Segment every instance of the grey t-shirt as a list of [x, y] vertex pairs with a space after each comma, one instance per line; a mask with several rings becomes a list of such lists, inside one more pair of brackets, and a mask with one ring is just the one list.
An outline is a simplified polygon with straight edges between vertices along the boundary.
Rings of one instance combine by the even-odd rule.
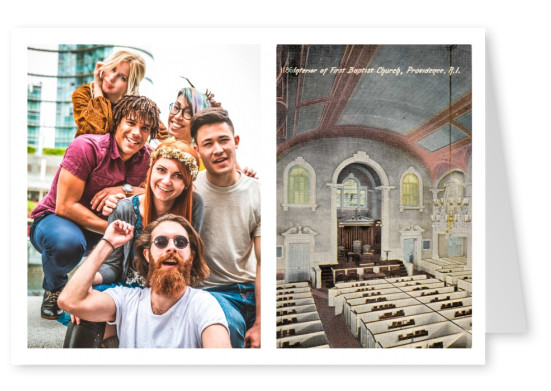
[[259, 181], [242, 174], [238, 182], [228, 187], [216, 187], [206, 179], [206, 171], [202, 171], [195, 182], [196, 190], [202, 197], [205, 211], [201, 236], [205, 246], [205, 255], [210, 271], [209, 278], [197, 286], [203, 288], [237, 283], [246, 284], [254, 284], [256, 275], [256, 259], [253, 249], [253, 238], [261, 235], [261, 194]]
[[187, 287], [185, 293], [180, 300], [165, 313], [161, 315], [154, 315], [151, 306], [151, 288], [131, 288], [119, 286], [105, 290], [114, 300], [116, 307], [116, 321], [110, 324], [116, 325], [120, 348], [198, 348], [202, 347], [201, 335], [206, 327], [216, 324], [220, 324], [228, 328], [227, 322], [223, 311], [215, 298], [207, 292]]

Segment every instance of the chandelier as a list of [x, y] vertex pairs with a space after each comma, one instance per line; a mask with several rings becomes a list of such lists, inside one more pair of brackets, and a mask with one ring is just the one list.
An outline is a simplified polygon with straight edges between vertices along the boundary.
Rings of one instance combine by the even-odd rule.
[[449, 152], [448, 167], [448, 181], [445, 186], [444, 197], [438, 198], [436, 196], [433, 202], [434, 208], [434, 212], [431, 216], [433, 222], [441, 223], [445, 223], [445, 227], [444, 231], [447, 235], [451, 234], [453, 229], [459, 223], [467, 223], [471, 221], [471, 217], [469, 214], [469, 200], [463, 197], [463, 185], [460, 181], [452, 179], [452, 100], [452, 52], [456, 45], [448, 45], [449, 57], [449, 90], [448, 113], [449, 117], [448, 126], [449, 141], [448, 148]]
[[[463, 185], [457, 182], [451, 181], [446, 186], [444, 197], [435, 199], [433, 202], [434, 208], [434, 213], [431, 217], [433, 222], [442, 223], [442, 222], [446, 224], [444, 231], [447, 234], [451, 234], [453, 228], [457, 226], [458, 223], [467, 223], [471, 221], [471, 216], [469, 213], [469, 199], [462, 197]], [[454, 192], [457, 196], [453, 196]]]

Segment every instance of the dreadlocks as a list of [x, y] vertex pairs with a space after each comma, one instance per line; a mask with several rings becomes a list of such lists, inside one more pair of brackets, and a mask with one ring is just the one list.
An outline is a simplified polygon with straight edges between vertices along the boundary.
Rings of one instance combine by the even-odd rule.
[[155, 102], [144, 96], [132, 95], [124, 95], [115, 105], [113, 109], [113, 117], [112, 126], [109, 132], [114, 133], [123, 118], [133, 117], [138, 120], [149, 123], [151, 127], [150, 138], [156, 138], [159, 127], [159, 117], [160, 111]]

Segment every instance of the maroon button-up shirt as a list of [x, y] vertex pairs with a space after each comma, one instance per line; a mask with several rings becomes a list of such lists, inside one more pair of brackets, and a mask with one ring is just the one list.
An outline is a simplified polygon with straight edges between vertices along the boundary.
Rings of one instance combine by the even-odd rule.
[[119, 186], [127, 183], [133, 186], [139, 186], [144, 182], [150, 162], [151, 149], [147, 144], [124, 163], [121, 157], [113, 134], [109, 133], [104, 135], [82, 135], [73, 140], [69, 146], [54, 178], [50, 191], [39, 203], [31, 213], [33, 219], [48, 211], [54, 213], [56, 206], [57, 188], [60, 171], [64, 168], [86, 183], [82, 196], [78, 202], [106, 221], [107, 217], [91, 209], [90, 201], [97, 192], [107, 187]]

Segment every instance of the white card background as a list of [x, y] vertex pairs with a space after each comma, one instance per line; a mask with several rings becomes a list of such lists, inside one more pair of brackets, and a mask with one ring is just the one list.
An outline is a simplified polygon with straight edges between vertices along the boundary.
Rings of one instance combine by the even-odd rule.
[[[503, 174], [508, 183], [511, 219], [503, 218], [503, 209], [493, 212], [487, 210], [488, 228], [488, 252], [494, 251], [494, 241], [512, 263], [507, 278], [511, 280], [516, 268], [521, 282], [518, 287], [525, 303], [525, 310], [515, 310], [517, 314], [526, 313], [527, 332], [519, 335], [492, 335], [487, 338], [487, 363], [485, 367], [398, 367], [379, 367], [372, 369], [355, 366], [341, 366], [330, 372], [326, 367], [242, 367], [237, 360], [234, 367], [197, 367], [187, 370], [177, 367], [102, 367], [102, 375], [110, 386], [128, 387], [128, 378], [143, 387], [181, 382], [198, 386], [206, 382], [227, 388], [242, 388], [243, 384], [290, 384], [296, 387], [311, 387], [315, 385], [342, 386], [343, 380], [362, 374], [370, 386], [397, 389], [423, 390], [436, 388], [459, 389], [488, 383], [505, 390], [523, 388], [528, 380], [545, 385], [550, 344], [547, 334], [551, 320], [548, 302], [548, 227], [549, 211], [545, 204], [551, 186], [545, 178], [550, 141], [548, 121], [544, 118], [549, 110], [550, 84], [544, 64], [550, 64], [550, 52], [546, 50], [547, 40], [551, 33], [546, 14], [536, 1], [525, 1], [522, 6], [502, 4], [497, 11], [494, 4], [467, 0], [460, 5], [429, 2], [422, 7], [417, 3], [402, 1], [370, 4], [351, 0], [345, 4], [324, 4], [317, 2], [267, 4], [264, 12], [252, 17], [246, 10], [256, 11], [257, 3], [244, 4], [211, 2], [204, 9], [202, 5], [173, 3], [164, 8], [137, 1], [133, 6], [136, 16], [126, 6], [111, 4], [110, 13], [123, 25], [159, 27], [163, 25], [180, 26], [187, 22], [197, 26], [265, 26], [344, 27], [352, 25], [364, 27], [425, 26], [473, 26], [486, 28], [487, 92], [487, 137], [492, 138], [491, 120], [498, 123], [506, 169]], [[7, 88], [10, 84], [9, 36], [13, 27], [74, 27], [80, 25], [92, 26], [95, 21], [106, 27], [110, 18], [98, 18], [96, 9], [89, 4], [53, 7], [51, 3], [32, 1], [10, 4], [9, 10], [2, 13], [2, 72], [5, 89], [1, 95], [4, 135], [10, 127], [9, 107], [10, 95]], [[13, 367], [7, 354], [3, 355], [2, 367], [6, 384], [15, 383], [43, 388], [44, 379], [61, 378], [84, 389], [98, 387], [89, 380], [97, 378], [98, 368], [77, 367], [53, 369], [49, 367]], [[2, 351], [8, 353], [11, 324], [5, 315], [3, 325]], [[4, 309], [9, 308], [10, 275], [7, 271], [1, 276], [4, 290]], [[499, 180], [487, 184], [487, 194], [499, 195], [504, 185]], [[3, 168], [18, 163], [4, 152], [0, 157]], [[1, 245], [8, 247], [10, 229], [4, 226]], [[497, 157], [500, 150], [488, 145], [486, 157]], [[499, 257], [490, 257], [487, 266], [502, 267]], [[503, 235], [495, 233], [502, 222], [511, 226]], [[10, 201], [8, 191], [2, 191], [0, 199], [5, 206]], [[499, 315], [505, 322], [509, 311], [507, 303]], [[10, 315], [24, 317], [24, 312], [12, 307]], [[522, 321], [510, 331], [519, 331], [525, 326]], [[508, 284], [495, 281], [495, 285], [508, 289]], [[493, 331], [494, 324], [488, 319], [488, 331]], [[488, 280], [487, 289], [494, 285], [494, 280]], [[495, 272], [488, 267], [488, 276]]]

